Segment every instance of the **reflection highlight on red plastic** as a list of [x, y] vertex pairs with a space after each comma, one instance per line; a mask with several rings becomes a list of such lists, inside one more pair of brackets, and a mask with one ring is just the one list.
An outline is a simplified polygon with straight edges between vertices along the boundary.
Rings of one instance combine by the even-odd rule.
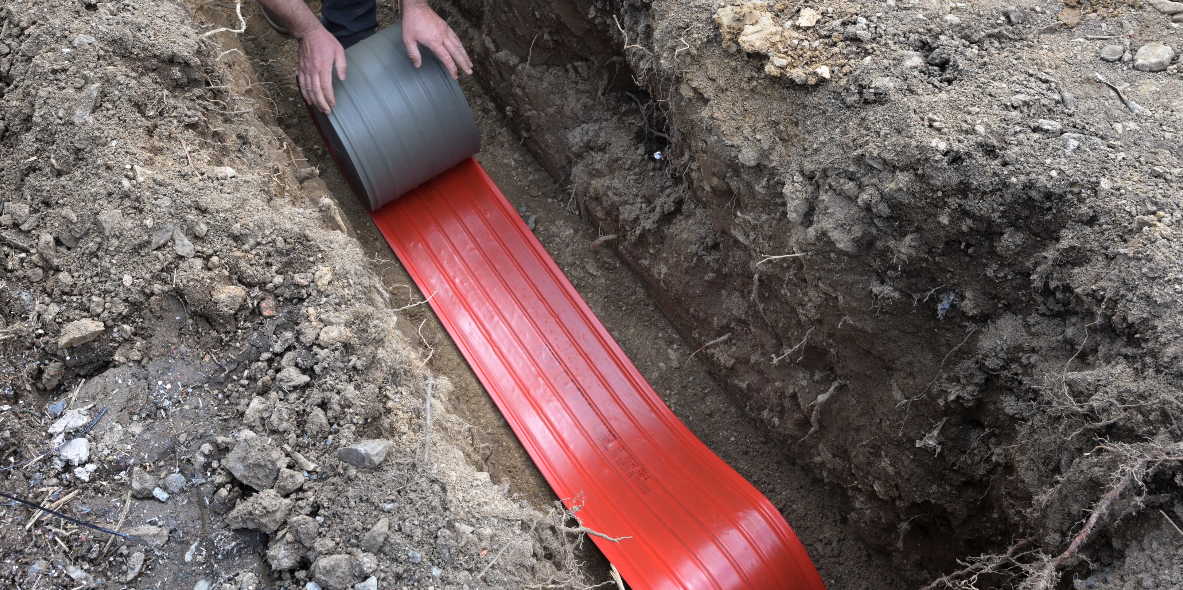
[[419, 286], [459, 348], [555, 492], [587, 527], [623, 541], [592, 538], [633, 589], [825, 589], [805, 550], [783, 517], [763, 495], [698, 440], [670, 411], [636, 369], [478, 163], [471, 158], [372, 214], [374, 221]]

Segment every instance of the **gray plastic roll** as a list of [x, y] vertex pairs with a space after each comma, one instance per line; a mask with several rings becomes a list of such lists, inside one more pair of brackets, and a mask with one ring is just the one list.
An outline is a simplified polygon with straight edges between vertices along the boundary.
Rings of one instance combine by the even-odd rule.
[[310, 109], [338, 164], [353, 189], [371, 212], [377, 209], [468, 158], [480, 150], [480, 137], [470, 108], [458, 84], [431, 50], [421, 46], [422, 66], [415, 69], [406, 53], [399, 22], [346, 49], [347, 79], [343, 81], [333, 77], [336, 105], [328, 117], [314, 109]]

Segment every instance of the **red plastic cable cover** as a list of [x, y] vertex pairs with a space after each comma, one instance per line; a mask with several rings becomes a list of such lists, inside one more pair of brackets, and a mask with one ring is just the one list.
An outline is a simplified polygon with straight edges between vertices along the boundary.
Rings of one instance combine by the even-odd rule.
[[667, 408], [615, 342], [478, 163], [470, 159], [371, 215], [433, 308], [553, 489], [589, 528], [623, 540], [616, 542], [592, 538], [633, 589], [825, 589], [801, 542], [777, 510], [758, 491], [703, 444]]

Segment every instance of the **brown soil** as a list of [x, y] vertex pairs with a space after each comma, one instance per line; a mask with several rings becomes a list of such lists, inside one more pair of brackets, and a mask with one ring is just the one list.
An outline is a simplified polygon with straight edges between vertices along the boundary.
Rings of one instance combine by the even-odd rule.
[[[1076, 556], [1052, 569], [1061, 588], [1162, 588], [1180, 585], [1179, 376], [1179, 131], [1183, 83], [1176, 68], [1153, 74], [1097, 59], [1106, 44], [1181, 43], [1179, 28], [1151, 7], [1085, 3], [1079, 25], [1072, 5], [895, 3], [537, 2], [457, 2], [439, 4], [474, 56], [478, 76], [462, 81], [485, 140], [480, 161], [658, 393], [696, 434], [780, 507], [832, 588], [897, 588], [930, 583], [978, 554], [994, 573], [936, 582], [949, 587], [1033, 585], [1032, 571], [1066, 549], [1092, 509], [1104, 509]], [[136, 561], [146, 563], [130, 587], [280, 588], [324, 578], [332, 555], [352, 583], [374, 574], [380, 586], [586, 586], [608, 580], [603, 559], [562, 531], [552, 494], [426, 305], [407, 276], [327, 158], [295, 90], [295, 44], [266, 28], [254, 3], [244, 4], [245, 34], [202, 32], [238, 24], [233, 8], [218, 4], [51, 2], [0, 4], [0, 334], [0, 468], [34, 459], [59, 443], [48, 430], [61, 411], [108, 412], [86, 436], [91, 456], [76, 466], [53, 454], [0, 473], [0, 492], [62, 504], [70, 517], [165, 537], [164, 546], [138, 546], [46, 517], [32, 524], [24, 506], [0, 506], [0, 584], [24, 588], [120, 587]], [[258, 492], [228, 471], [248, 427], [305, 480], [294, 492]], [[337, 448], [370, 437], [394, 441], [381, 467], [361, 470], [337, 459]], [[187, 479], [166, 501], [130, 497], [135, 477], [163, 487], [174, 472]], [[431, 461], [423, 463], [424, 381], [434, 378]], [[1092, 74], [1097, 71], [1152, 114], [1136, 115]], [[277, 516], [274, 525], [243, 521], [235, 505]], [[95, 339], [72, 346], [67, 336], [96, 328], [81, 320], [104, 322]], [[366, 534], [384, 517], [390, 532], [375, 549]], [[1015, 560], [993, 559], [1020, 540], [1026, 548]], [[392, 4], [381, 4], [380, 21], [394, 22]]]

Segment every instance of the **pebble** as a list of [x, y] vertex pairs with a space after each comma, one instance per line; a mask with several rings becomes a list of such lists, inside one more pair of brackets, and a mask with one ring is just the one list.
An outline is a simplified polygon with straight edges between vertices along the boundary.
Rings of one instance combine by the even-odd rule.
[[147, 542], [150, 546], [158, 549], [163, 547], [169, 539], [170, 530], [165, 528], [152, 525], [143, 525], [138, 527], [133, 528], [123, 531], [124, 533], [141, 539]]
[[417, 564], [421, 562], [422, 558], [421, 554], [412, 550], [408, 552], [408, 556], [413, 564]]
[[373, 576], [371, 576], [363, 582], [356, 584], [354, 587], [355, 590], [377, 590], [378, 587], [377, 578]]
[[1016, 7], [1008, 7], [1002, 11], [1003, 14], [1007, 21], [1012, 25], [1022, 24], [1025, 20], [1025, 15], [1022, 10]]
[[269, 534], [274, 532], [283, 525], [293, 504], [292, 501], [281, 496], [274, 489], [268, 489], [254, 495], [238, 504], [226, 517], [227, 525], [235, 529], [249, 529], [256, 530]]
[[170, 494], [158, 487], [153, 489], [152, 494], [156, 499], [163, 503], [168, 501]]
[[212, 583], [202, 578], [202, 580], [200, 580], [194, 585], [193, 590], [212, 590]]
[[60, 348], [67, 348], [87, 343], [99, 337], [105, 328], [104, 322], [88, 319], [82, 319], [70, 323], [63, 327], [61, 333], [58, 344]]
[[51, 418], [56, 418], [60, 416], [64, 410], [67, 403], [67, 400], [62, 400], [52, 403], [47, 406], [47, 410]]
[[10, 47], [6, 44], [0, 43], [0, 56], [8, 55], [11, 51]]
[[156, 479], [138, 466], [133, 468], [130, 479], [131, 490], [132, 496], [138, 499], [146, 499], [152, 496], [153, 490], [156, 486]]
[[315, 582], [310, 581], [305, 585], [304, 590], [322, 590], [321, 586]]
[[187, 482], [185, 477], [179, 473], [174, 473], [164, 477], [164, 487], [167, 492], [172, 493], [177, 493], [185, 486]]
[[1101, 50], [1100, 55], [1100, 59], [1107, 62], [1119, 62], [1126, 51], [1122, 45], [1108, 45]]
[[373, 439], [359, 442], [349, 446], [339, 449], [337, 454], [339, 459], [354, 466], [370, 469], [374, 468], [381, 464], [393, 443], [384, 439]]
[[308, 383], [312, 379], [304, 374], [296, 367], [287, 367], [277, 374], [275, 383], [279, 387], [285, 390], [291, 390], [302, 386]]
[[389, 532], [389, 519], [384, 517], [379, 520], [363, 537], [360, 544], [360, 548], [367, 553], [377, 554], [386, 540]]
[[306, 515], [299, 515], [289, 519], [288, 524], [289, 530], [298, 542], [307, 547], [311, 548], [315, 543], [319, 530], [319, 525], [314, 518]]
[[1057, 121], [1045, 119], [1038, 119], [1034, 126], [1035, 130], [1052, 135], [1058, 135], [1062, 133], [1063, 125]]
[[239, 435], [239, 439], [232, 450], [223, 460], [222, 465], [240, 481], [256, 490], [262, 491], [274, 486], [279, 473], [278, 463], [283, 457], [282, 453], [249, 430], [244, 430]]
[[173, 244], [176, 254], [185, 258], [192, 258], [195, 254], [195, 248], [182, 231], [176, 231], [173, 236]]
[[962, 21], [960, 18], [951, 14], [947, 14], [943, 19], [947, 24], [953, 26], [960, 25]]
[[284, 468], [280, 470], [275, 486], [277, 492], [285, 496], [298, 490], [304, 485], [306, 477], [300, 472]]
[[1175, 50], [1171, 47], [1161, 43], [1154, 42], [1146, 44], [1139, 48], [1134, 57], [1134, 69], [1147, 72], [1157, 72], [1166, 70], [1174, 58], [1176, 54]]
[[145, 554], [142, 552], [136, 552], [128, 559], [127, 566], [127, 572], [123, 579], [123, 583], [130, 583], [141, 573], [145, 560]]
[[809, 28], [815, 26], [818, 21], [821, 17], [821, 13], [811, 8], [804, 8], [800, 11], [796, 26], [803, 28]]
[[59, 454], [61, 458], [74, 466], [78, 466], [83, 464], [89, 459], [89, 441], [85, 438], [76, 438], [63, 445], [59, 450]]
[[227, 166], [217, 167], [210, 169], [209, 173], [218, 180], [226, 180], [237, 176], [237, 172], [231, 167]]
[[71, 432], [80, 428], [86, 425], [90, 422], [90, 415], [84, 410], [78, 409], [74, 409], [66, 412], [48, 428], [48, 434], [58, 434]]
[[78, 467], [73, 470], [73, 475], [78, 479], [83, 482], [89, 482], [90, 478], [90, 472], [83, 467]]
[[348, 590], [354, 582], [353, 565], [353, 557], [346, 554], [337, 554], [319, 557], [314, 563], [309, 570], [315, 582], [329, 590]]
[[175, 228], [175, 223], [169, 222], [152, 233], [149, 250], [156, 250], [168, 241], [173, 236]]

